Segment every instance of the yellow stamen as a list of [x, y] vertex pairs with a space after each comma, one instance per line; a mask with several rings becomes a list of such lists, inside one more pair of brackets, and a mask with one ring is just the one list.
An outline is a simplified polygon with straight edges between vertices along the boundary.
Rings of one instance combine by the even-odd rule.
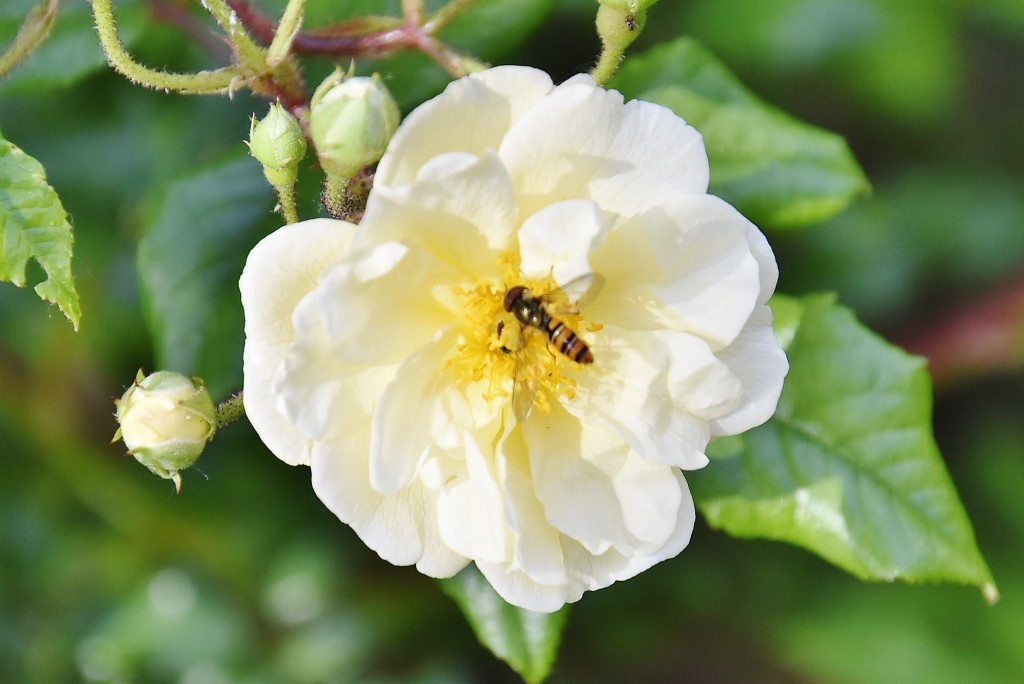
[[[531, 279], [523, 277], [520, 272], [518, 255], [508, 252], [499, 256], [498, 263], [503, 272], [502, 282], [482, 281], [472, 285], [455, 289], [463, 320], [458, 341], [444, 368], [451, 371], [459, 383], [465, 385], [481, 383], [482, 397], [487, 402], [511, 400], [514, 381], [518, 392], [529, 392], [536, 410], [547, 413], [551, 408], [551, 396], [574, 399], [576, 390], [575, 374], [581, 366], [551, 347], [544, 331], [523, 326], [504, 306], [504, 298], [510, 288], [521, 284], [538, 296], [558, 287], [553, 278]], [[580, 329], [581, 315], [567, 307], [552, 313], [573, 329]], [[600, 324], [590, 324], [593, 329], [600, 329]]]

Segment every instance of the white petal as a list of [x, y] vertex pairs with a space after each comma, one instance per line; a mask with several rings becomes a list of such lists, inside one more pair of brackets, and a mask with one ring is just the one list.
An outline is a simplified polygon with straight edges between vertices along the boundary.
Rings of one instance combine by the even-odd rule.
[[503, 470], [508, 524], [515, 539], [513, 556], [508, 564], [509, 570], [522, 572], [534, 582], [544, 585], [561, 585], [567, 582], [559, 534], [548, 521], [543, 507], [536, 494], [530, 468], [528, 451], [519, 425], [515, 426], [499, 443], [499, 462], [505, 466]]
[[749, 224], [747, 238], [753, 255], [757, 259], [760, 269], [761, 293], [756, 304], [763, 305], [768, 301], [774, 292], [779, 274], [776, 260], [767, 239], [755, 225]]
[[[494, 460], [494, 453], [484, 455], [472, 434], [466, 434], [464, 438], [465, 472], [462, 478], [443, 487], [438, 496], [438, 518], [441, 535], [446, 545], [458, 553], [469, 558], [491, 562], [505, 562], [508, 555], [508, 533], [504, 513], [504, 496], [491, 466]], [[493, 438], [485, 441], [486, 445], [493, 448]], [[490, 432], [497, 429], [491, 425]]]
[[706, 192], [709, 176], [707, 159], [700, 134], [668, 109], [651, 103], [636, 101], [625, 104], [617, 91], [606, 91], [582, 80], [573, 80], [558, 87], [547, 97], [539, 101], [515, 123], [502, 142], [499, 152], [520, 192], [520, 204], [526, 216], [555, 201], [579, 198], [594, 199], [603, 209], [627, 216], [643, 211], [678, 193], [701, 193]]
[[385, 389], [374, 411], [370, 444], [370, 482], [378, 492], [394, 493], [410, 482], [431, 448], [436, 446], [442, 449], [461, 447], [465, 428], [473, 428], [472, 413], [455, 387], [452, 375], [443, 371], [443, 365], [455, 344], [453, 334], [439, 336], [420, 348], [399, 366], [392, 381]]
[[594, 245], [599, 244], [611, 223], [611, 216], [602, 213], [595, 203], [588, 200], [574, 200], [551, 204], [526, 219], [519, 231], [519, 245], [521, 257], [521, 271], [529, 278], [544, 278], [552, 274], [556, 281], [561, 284], [591, 271], [587, 257]]
[[498, 255], [512, 246], [519, 220], [514, 189], [500, 160], [491, 152], [478, 157], [462, 153], [449, 153], [433, 159], [420, 170], [421, 175], [415, 182], [401, 186], [376, 186], [370, 196], [363, 220], [368, 229], [360, 233], [356, 247], [391, 241], [417, 245], [436, 259], [448, 264], [471, 280], [479, 279], [490, 270], [498, 272], [495, 262]]
[[550, 92], [553, 87], [549, 75], [528, 67], [506, 66], [493, 68], [450, 83], [443, 93], [421, 105], [407, 116], [393, 137], [386, 153], [378, 165], [374, 181], [375, 187], [406, 184], [416, 178], [419, 168], [437, 155], [452, 152], [467, 152], [479, 156], [490, 150], [497, 150], [506, 132], [532, 104]]
[[589, 590], [604, 588], [614, 582], [628, 579], [662, 561], [676, 556], [686, 547], [691, 537], [695, 521], [695, 507], [686, 482], [681, 473], [672, 470], [680, 495], [680, 501], [673, 524], [673, 531], [660, 548], [651, 552], [626, 556], [614, 549], [597, 556], [592, 555], [583, 546], [569, 543], [564, 544], [567, 566], [575, 575], [575, 579]]
[[587, 423], [596, 420], [611, 427], [640, 455], [647, 460], [688, 469], [702, 468], [708, 462], [704, 452], [711, 435], [706, 414], [718, 416], [734, 409], [743, 399], [742, 388], [727, 366], [718, 360], [703, 341], [685, 333], [632, 333], [610, 326], [600, 332], [592, 346], [595, 358], [594, 366], [583, 369], [577, 376], [578, 390], [576, 399], [565, 407]]
[[439, 329], [452, 321], [452, 315], [438, 297], [451, 297], [451, 288], [462, 280], [453, 269], [418, 247], [389, 241], [375, 247], [354, 252], [344, 261], [330, 271], [316, 292], [319, 311], [339, 359], [350, 364], [384, 365], [399, 363], [413, 351], [428, 342]]
[[477, 562], [477, 567], [494, 589], [506, 602], [524, 609], [536, 612], [549, 613], [557, 611], [567, 603], [573, 603], [580, 599], [587, 588], [579, 582], [568, 581], [564, 584], [548, 585], [536, 582], [524, 572], [512, 569], [504, 564], [494, 564], [483, 562]]
[[394, 375], [395, 366], [355, 366], [342, 362], [334, 351], [321, 319], [316, 294], [312, 293], [298, 303], [293, 318], [297, 339], [289, 348], [272, 380], [271, 388], [276, 398], [278, 410], [309, 439], [316, 440], [341, 438], [369, 423], [372, 411], [384, 388]]
[[601, 554], [613, 547], [630, 554], [660, 548], [672, 532], [680, 503], [680, 494], [670, 467], [645, 461], [610, 429], [596, 424], [582, 425], [555, 403], [549, 413], [535, 412], [521, 427], [528, 448], [535, 489], [551, 524], [562, 533], [576, 540], [592, 553]]
[[604, 242], [591, 254], [591, 263], [605, 278], [606, 284], [599, 298], [587, 312], [588, 318], [636, 329], [660, 329], [668, 327], [695, 333], [718, 347], [724, 347], [735, 338], [752, 312], [761, 293], [760, 265], [748, 241], [751, 224], [732, 207], [714, 196], [694, 195], [678, 197], [609, 231]]
[[710, 422], [712, 433], [717, 436], [738, 434], [763, 423], [775, 412], [785, 377], [789, 369], [788, 361], [774, 334], [770, 309], [766, 306], [761, 306], [754, 312], [747, 326], [730, 346], [718, 353], [719, 357], [739, 379], [745, 392], [746, 402], [738, 410]]
[[295, 337], [290, 315], [299, 300], [315, 287], [323, 271], [345, 256], [357, 228], [345, 222], [319, 219], [286, 226], [266, 237], [251, 251], [239, 282], [245, 318], [246, 341], [243, 355], [244, 385], [243, 400], [248, 418], [261, 439], [278, 458], [292, 465], [309, 463], [311, 444], [277, 409], [271, 388], [272, 379]]
[[342, 522], [349, 524], [366, 544], [384, 559], [396, 565], [416, 564], [418, 571], [433, 577], [451, 577], [467, 564], [467, 560], [447, 547], [441, 540], [436, 518], [436, 493], [416, 483], [392, 495], [380, 495], [370, 486], [367, 459], [369, 435], [365, 430], [340, 441], [318, 443], [313, 450], [311, 466], [314, 492]]
[[612, 548], [601, 554], [594, 555], [583, 546], [563, 535], [562, 544], [568, 580], [563, 584], [548, 585], [536, 581], [522, 571], [500, 564], [477, 563], [478, 568], [496, 590], [507, 602], [525, 609], [541, 612], [554, 612], [565, 604], [579, 600], [585, 591], [601, 589], [617, 581], [628, 579], [662, 561], [675, 557], [689, 542], [695, 522], [694, 505], [685, 481], [679, 472], [674, 474], [680, 493], [680, 502], [675, 519], [672, 533], [661, 547], [649, 553], [624, 554]]

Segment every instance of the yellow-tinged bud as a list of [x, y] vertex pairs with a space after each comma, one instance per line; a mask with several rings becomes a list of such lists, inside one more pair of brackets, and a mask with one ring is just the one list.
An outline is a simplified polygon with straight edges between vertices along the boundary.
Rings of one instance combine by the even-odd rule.
[[265, 175], [272, 185], [289, 184], [294, 183], [297, 177], [298, 167], [306, 152], [307, 144], [305, 135], [297, 120], [280, 103], [273, 103], [266, 116], [258, 122], [254, 117], [251, 121], [249, 146], [251, 154], [263, 165]]
[[119, 428], [114, 438], [123, 440], [129, 451], [138, 461], [160, 477], [172, 480], [179, 491], [181, 482], [179, 471], [191, 466], [198, 458], [216, 430], [216, 409], [206, 389], [198, 379], [192, 379], [175, 372], [161, 371], [145, 376], [140, 370], [134, 383], [115, 404]]
[[391, 137], [400, 123], [400, 114], [397, 104], [378, 76], [346, 78], [338, 69], [317, 88], [311, 101], [310, 118], [310, 134], [325, 173], [342, 178], [352, 177], [363, 168], [376, 162], [381, 158]]

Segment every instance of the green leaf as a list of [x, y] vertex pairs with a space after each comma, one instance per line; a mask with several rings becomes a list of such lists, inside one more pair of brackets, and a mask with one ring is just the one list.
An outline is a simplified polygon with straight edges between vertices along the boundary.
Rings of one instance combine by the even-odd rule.
[[796, 302], [780, 298], [788, 326], [794, 323], [794, 302], [803, 308], [787, 351], [791, 366], [775, 416], [766, 424], [739, 437], [716, 443], [710, 466], [688, 475], [695, 501], [711, 525], [737, 536], [777, 539], [805, 547], [860, 578], [877, 580], [952, 581], [980, 586], [990, 599], [996, 596], [991, 575], [976, 546], [973, 531], [931, 435], [931, 385], [923, 360], [893, 347], [860, 325], [850, 311], [837, 305], [831, 295], [815, 295]]
[[33, 288], [41, 298], [56, 304], [78, 331], [81, 314], [80, 306], [71, 271], [73, 232], [66, 213], [55, 190], [47, 183], [45, 171], [39, 162], [0, 136], [0, 280], [9, 281], [20, 287], [24, 286], [26, 278], [25, 270], [29, 260], [34, 259], [46, 272], [46, 279]]
[[548, 614], [529, 611], [508, 604], [498, 595], [474, 566], [470, 566], [454, 577], [440, 582], [444, 591], [456, 601], [480, 642], [511, 667], [528, 683], [541, 682], [547, 677], [553, 666], [569, 610], [568, 605], [557, 612]]
[[761, 101], [749, 91], [719, 62], [694, 40], [680, 39], [628, 60], [610, 85], [628, 97], [646, 100], [669, 107], [700, 131], [704, 138], [711, 167], [711, 189], [760, 224], [777, 228], [798, 228], [820, 222], [842, 211], [854, 198], [870, 189], [865, 177], [842, 137], [799, 121]]
[[154, 340], [158, 368], [201, 376], [214, 397], [221, 397], [240, 387], [243, 319], [237, 282], [249, 250], [257, 238], [256, 226], [271, 217], [272, 191], [263, 178], [259, 164], [242, 152], [170, 184], [139, 244], [137, 263], [147, 323]]

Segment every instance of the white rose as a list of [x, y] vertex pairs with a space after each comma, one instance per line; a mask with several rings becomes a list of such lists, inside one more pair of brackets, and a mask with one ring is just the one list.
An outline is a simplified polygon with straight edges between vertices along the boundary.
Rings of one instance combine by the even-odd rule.
[[[251, 422], [268, 447], [286, 463], [310, 465], [316, 494], [382, 558], [445, 578], [473, 561], [506, 601], [528, 609], [547, 612], [674, 556], [688, 544], [696, 513], [681, 470], [704, 467], [711, 437], [735, 434], [762, 423], [774, 412], [788, 364], [772, 331], [767, 301], [776, 286], [777, 266], [764, 236], [732, 207], [707, 193], [708, 165], [700, 135], [668, 109], [599, 88], [585, 75], [555, 87], [544, 73], [525, 67], [498, 67], [457, 81], [407, 117], [381, 160], [362, 224], [320, 219], [284, 227], [262, 241], [250, 254], [241, 282], [246, 328], [244, 401]], [[576, 363], [553, 347], [544, 332], [521, 324], [503, 305], [508, 290], [522, 284], [535, 294], [589, 272], [600, 274], [604, 287], [578, 310], [555, 315], [589, 345], [594, 363]], [[526, 410], [513, 410], [513, 393], [525, 392]]]

